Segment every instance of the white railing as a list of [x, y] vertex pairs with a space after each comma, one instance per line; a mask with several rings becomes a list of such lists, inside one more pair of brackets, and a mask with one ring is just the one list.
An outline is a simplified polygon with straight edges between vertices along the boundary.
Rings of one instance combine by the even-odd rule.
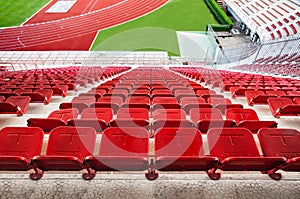
[[147, 52], [143, 51], [139, 52], [140, 51], [0, 51], [0, 65], [7, 66], [9, 70], [18, 70], [42, 68], [55, 66], [58, 67], [63, 66], [78, 65], [82, 66], [111, 65], [167, 65], [169, 62], [169, 58], [167, 52], [157, 51], [151, 51]]

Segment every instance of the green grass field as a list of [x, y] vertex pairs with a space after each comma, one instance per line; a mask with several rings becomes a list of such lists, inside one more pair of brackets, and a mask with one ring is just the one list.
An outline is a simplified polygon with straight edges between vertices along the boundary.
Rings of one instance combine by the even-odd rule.
[[23, 23], [26, 19], [30, 17], [50, 1], [51, 0], [0, 0], [0, 27], [18, 26], [19, 25]]
[[179, 55], [179, 49], [177, 40], [176, 31], [206, 31], [207, 24], [216, 24], [217, 22], [205, 4], [203, 0], [171, 0], [168, 4], [156, 11], [143, 17], [127, 23], [101, 31], [98, 35], [92, 48], [92, 50], [138, 50], [142, 49], [157, 50], [164, 50], [169, 52], [169, 55]]

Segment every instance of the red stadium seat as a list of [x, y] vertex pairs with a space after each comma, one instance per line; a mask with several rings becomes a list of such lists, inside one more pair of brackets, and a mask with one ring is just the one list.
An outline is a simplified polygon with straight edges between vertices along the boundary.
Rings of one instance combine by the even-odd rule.
[[[7, 99], [12, 96], [19, 96], [19, 94], [15, 93], [12, 92], [11, 89], [5, 89], [6, 91], [1, 91], [0, 92], [0, 96], [4, 96], [5, 98], [6, 99]], [[8, 91], [6, 90], [10, 90], [11, 91]]]
[[39, 180], [43, 175], [44, 171], [58, 170], [67, 171], [79, 171], [84, 169], [83, 162], [86, 157], [93, 154], [94, 147], [96, 139], [96, 133], [93, 128], [85, 127], [57, 127], [50, 132], [46, 154], [45, 156], [36, 156], [32, 158], [32, 163], [34, 168], [36, 168], [36, 172], [30, 175], [31, 179], [35, 180]]
[[216, 92], [213, 90], [197, 90], [196, 93], [199, 97], [202, 97], [203, 95], [207, 96], [212, 95], [216, 95]]
[[227, 109], [225, 113], [226, 115], [226, 119], [234, 120], [237, 126], [238, 127], [242, 127], [246, 128], [255, 133], [261, 128], [265, 127], [268, 128], [275, 128], [277, 127], [277, 123], [274, 121], [260, 121], [255, 111], [251, 109], [231, 108], [233, 109]]
[[300, 114], [300, 105], [298, 104], [294, 104], [291, 99], [287, 98], [269, 98], [268, 101], [269, 107], [271, 112], [274, 117], [278, 118], [281, 116], [299, 116]]
[[283, 95], [287, 95], [286, 94], [285, 92], [280, 90], [275, 90], [277, 91], [266, 91], [266, 94], [269, 95], [273, 95], [279, 97]]
[[40, 128], [32, 127], [6, 127], [0, 130], [0, 170], [19, 171], [25, 171], [29, 170], [33, 168], [30, 163], [31, 159], [35, 156], [40, 154], [42, 148], [44, 133]]
[[273, 172], [279, 169], [286, 171], [295, 171], [299, 172], [300, 170], [300, 132], [296, 130], [292, 129], [273, 129], [263, 128], [258, 132], [258, 136], [262, 149], [264, 156], [269, 157], [269, 156], [274, 157], [284, 157], [288, 159], [286, 163], [285, 163], [280, 167], [276, 168]]
[[[155, 141], [154, 145], [155, 149], [155, 166], [158, 170], [163, 171], [207, 171], [217, 166], [219, 161], [218, 158], [205, 156], [203, 144], [201, 135], [199, 131], [195, 128], [162, 128], [158, 130], [155, 136]], [[209, 174], [212, 179], [218, 179], [220, 175], [211, 175]], [[152, 171], [152, 174], [155, 174], [155, 171]]]
[[194, 124], [200, 131], [201, 133], [205, 133], [211, 128], [229, 127], [233, 127], [235, 125], [233, 121], [234, 120], [223, 120], [222, 114], [221, 113], [219, 109], [213, 108], [204, 108], [202, 109], [192, 109], [190, 113], [191, 120]]
[[16, 89], [12, 92], [15, 93], [19, 94], [24, 93], [32, 93], [33, 92], [32, 89], [28, 89], [22, 88], [24, 89]]
[[62, 109], [67, 109], [74, 108], [78, 109], [80, 113], [85, 109], [90, 107], [91, 104], [95, 103], [95, 97], [91, 96], [80, 96], [78, 97], [74, 97], [70, 103], [67, 102], [61, 103], [59, 108]]
[[286, 91], [287, 95], [283, 95], [279, 97], [286, 98], [291, 98], [289, 99], [294, 100], [296, 98], [300, 98], [300, 91], [287, 91], [287, 93]]
[[46, 89], [40, 90], [42, 89], [38, 89], [33, 92], [24, 92], [19, 94], [22, 96], [29, 96], [31, 99], [30, 103], [40, 103], [49, 104], [51, 100], [53, 92], [51, 89]]
[[49, 114], [48, 118], [31, 118], [27, 120], [27, 126], [30, 127], [40, 127], [45, 132], [49, 132], [53, 129], [60, 126], [66, 126], [70, 120], [78, 118], [79, 112], [78, 110], [73, 108], [74, 109], [65, 109], [53, 111], [53, 112]]
[[245, 96], [245, 92], [248, 91], [253, 91], [256, 89], [252, 88], [248, 88], [242, 87], [236, 86], [238, 87], [230, 87], [230, 91], [232, 94], [232, 98], [234, 98], [238, 96]]
[[274, 157], [264, 157], [260, 156], [259, 152], [252, 134], [250, 131], [244, 128], [215, 128], [209, 130], [207, 134], [208, 143], [211, 156], [217, 157], [221, 160], [220, 165], [211, 171], [211, 173], [215, 173], [218, 168], [224, 171], [260, 171], [264, 173], [268, 173], [271, 178], [277, 180], [281, 180], [281, 175], [271, 171], [286, 162], [286, 158], [273, 156]]
[[93, 94], [97, 94], [101, 96], [102, 96], [107, 93], [107, 90], [102, 88], [97, 88], [93, 89], [89, 91], [88, 92], [88, 93]]
[[171, 120], [177, 120], [186, 119], [186, 115], [184, 111], [181, 109], [158, 109], [153, 112], [153, 119], [154, 121], [158, 119]]
[[195, 96], [191, 97], [182, 97], [180, 100], [181, 105], [185, 111], [187, 113], [185, 114], [190, 114], [190, 110], [194, 108], [199, 108], [197, 109], [206, 108], [212, 108], [212, 105], [208, 103], [206, 103], [205, 99], [204, 99], [200, 97]]
[[64, 85], [56, 85], [52, 87], [51, 88], [53, 92], [53, 96], [59, 96], [66, 97], [68, 89], [68, 86]]
[[28, 107], [30, 101], [30, 97], [26, 96], [9, 96], [6, 101], [2, 102], [0, 102], [0, 114], [16, 114], [19, 116], [21, 116], [26, 113], [26, 111]]
[[111, 127], [148, 127], [149, 123], [149, 110], [144, 108], [121, 108], [120, 110], [119, 108], [117, 115], [117, 119], [113, 120], [110, 124]]
[[180, 104], [178, 103], [177, 98], [173, 97], [167, 97], [157, 96], [152, 99], [152, 110], [154, 111], [158, 109], [177, 109], [181, 108]]
[[107, 128], [103, 133], [98, 154], [97, 156], [90, 156], [86, 157], [85, 162], [85, 166], [93, 170], [92, 172], [90, 169], [88, 173], [83, 174], [85, 180], [89, 180], [95, 177], [95, 171], [112, 171], [120, 170], [121, 171], [142, 171], [148, 169], [148, 149], [149, 143], [148, 132], [143, 128], [111, 128]]
[[108, 127], [109, 124], [113, 118], [113, 110], [110, 108], [87, 108], [86, 110], [85, 108], [81, 114], [81, 118], [79, 119], [72, 119], [68, 121], [68, 126], [85, 127], [90, 127], [94, 128], [96, 132], [101, 132]]
[[294, 104], [300, 105], [300, 98], [295, 98], [293, 101]]
[[194, 125], [190, 121], [186, 119], [186, 115], [184, 111], [181, 109], [158, 109], [153, 112], [153, 134], [157, 129], [165, 127], [180, 127], [182, 128], [187, 127], [191, 127]]
[[253, 106], [255, 104], [268, 104], [268, 101], [266, 101], [270, 98], [275, 98], [278, 96], [274, 95], [267, 95], [262, 91], [246, 91], [245, 93], [248, 104], [248, 105]]
[[115, 93], [111, 91], [109, 91], [109, 92], [103, 95], [103, 97], [119, 97], [123, 100], [121, 101], [124, 102], [127, 96], [127, 95], [121, 92], [119, 93]]
[[117, 113], [118, 109], [122, 106], [123, 102], [123, 101], [122, 97], [116, 96], [104, 96], [100, 98], [99, 97], [98, 101], [90, 105], [92, 106], [89, 107], [94, 108], [112, 108], [115, 114]]
[[141, 96], [141, 95], [139, 96], [131, 96], [127, 98], [126, 99], [124, 104], [123, 105], [124, 108], [145, 108], [149, 110], [150, 108], [151, 101], [150, 98], [150, 94], [149, 97], [145, 96]]
[[219, 98], [211, 97], [213, 98], [208, 98], [208, 100], [207, 100], [209, 104], [212, 104], [214, 108], [216, 108], [220, 110], [222, 114], [225, 114], [226, 109], [233, 108], [243, 108], [243, 105], [241, 104], [232, 104], [230, 100], [227, 98]]

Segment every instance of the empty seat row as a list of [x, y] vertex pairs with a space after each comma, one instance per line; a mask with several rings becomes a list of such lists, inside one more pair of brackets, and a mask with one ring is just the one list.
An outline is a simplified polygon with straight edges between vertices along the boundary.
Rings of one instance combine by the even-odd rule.
[[[213, 73], [213, 71], [208, 69], [184, 68], [171, 68], [185, 75], [189, 75], [195, 78], [198, 74], [204, 82], [212, 84], [212, 87], [220, 87], [222, 92], [231, 91], [233, 99], [238, 96], [246, 96], [247, 101], [250, 106], [257, 104], [263, 104], [268, 105], [271, 112], [274, 117], [287, 116], [300, 116], [298, 105], [298, 98], [300, 98], [300, 94], [299, 90], [300, 86], [300, 81], [296, 79], [288, 78], [282, 78], [267, 76], [243, 73], [228, 71], [220, 71]], [[203, 76], [207, 74], [208, 78], [204, 80]]]
[[280, 90], [275, 90], [277, 91], [265, 91], [267, 92], [259, 91], [246, 91], [245, 94], [248, 104], [251, 106], [255, 104], [268, 104], [268, 99], [271, 98], [278, 98], [276, 97], [284, 98], [288, 98], [292, 99], [292, 100], [296, 98], [300, 98], [300, 91], [288, 91], [287, 94], [289, 95], [286, 95], [284, 91]]
[[66, 97], [67, 92], [68, 90], [68, 86], [66, 85], [52, 85], [54, 86], [48, 85], [39, 85], [35, 87], [28, 85], [30, 86], [26, 86], [10, 87], [4, 86], [0, 88], [0, 93], [19, 93], [17, 94], [26, 93], [31, 93], [36, 91], [45, 90], [52, 90], [54, 96], [59, 96]]
[[261, 121], [254, 110], [250, 109], [236, 108], [231, 108], [226, 110], [226, 119], [224, 119], [220, 110], [215, 108], [193, 108], [190, 112], [190, 120], [187, 116], [183, 109], [158, 109], [153, 112], [152, 117], [149, 113], [148, 109], [142, 108], [122, 108], [118, 110], [115, 119], [112, 108], [87, 108], [82, 111], [80, 118], [78, 118], [80, 112], [75, 108], [56, 110], [49, 114], [48, 118], [31, 118], [27, 120], [28, 127], [38, 127], [42, 128], [44, 132], [49, 132], [56, 127], [61, 126], [93, 127], [97, 132], [101, 132], [108, 127], [143, 127], [150, 131], [151, 136], [160, 128], [165, 127], [195, 127], [201, 131], [201, 133], [206, 133], [210, 128], [223, 127], [244, 127], [255, 133], [260, 129], [264, 127], [273, 128], [277, 127], [277, 123], [274, 121]]
[[54, 92], [50, 89], [42, 89], [44, 90], [38, 89], [33, 92], [32, 90], [28, 89], [21, 89], [19, 90], [15, 90], [15, 92], [1, 92], [1, 89], [0, 92], [0, 96], [5, 96], [3, 97], [7, 98], [11, 96], [27, 96], [31, 98], [30, 103], [40, 103], [49, 104], [51, 100], [53, 93]]
[[154, 157], [149, 157], [149, 139], [147, 131], [142, 128], [108, 128], [103, 133], [97, 155], [93, 155], [96, 141], [96, 133], [93, 128], [83, 127], [79, 128], [71, 127], [58, 127], [51, 131], [45, 156], [41, 154], [43, 139], [43, 130], [33, 127], [5, 127], [0, 132], [0, 169], [4, 170], [35, 171], [30, 174], [30, 178], [34, 180], [40, 179], [46, 171], [56, 170], [65, 171], [75, 171], [86, 170], [82, 175], [84, 179], [89, 180], [93, 179], [97, 171], [146, 171], [145, 176], [152, 181], [158, 177], [157, 170], [162, 171], [206, 171], [210, 178], [216, 180], [220, 178], [221, 174], [217, 172], [218, 169], [226, 171], [260, 171], [267, 174], [275, 180], [281, 180], [281, 175], [277, 170], [294, 171], [300, 171], [299, 155], [300, 151], [300, 134], [297, 130], [285, 129], [274, 129], [264, 128], [257, 132], [263, 154], [261, 155], [250, 131], [244, 128], [216, 128], [209, 130], [207, 137], [209, 149], [209, 156], [204, 151], [202, 136], [196, 128], [163, 128], [155, 135], [154, 148]]

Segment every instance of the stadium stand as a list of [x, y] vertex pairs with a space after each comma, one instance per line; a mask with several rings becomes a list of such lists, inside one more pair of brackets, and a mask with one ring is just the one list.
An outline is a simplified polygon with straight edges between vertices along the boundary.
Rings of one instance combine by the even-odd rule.
[[252, 37], [254, 37], [255, 33], [259, 36], [260, 41], [263, 42], [270, 40], [274, 40], [285, 39], [291, 38], [299, 34], [300, 28], [299, 20], [300, 16], [299, 9], [299, 2], [295, 0], [287, 1], [282, 0], [278, 1], [255, 0], [249, 1], [225, 0], [226, 6], [229, 12], [231, 12], [233, 15], [242, 26], [243, 29], [250, 29]]
[[[15, 68], [13, 59], [0, 55], [0, 62], [10, 66], [0, 66], [0, 180], [2, 197], [12, 198], [60, 198], [60, 194], [74, 198], [117, 198], [116, 195], [126, 198], [138, 193], [138, 198], [187, 198], [191, 197], [206, 198], [220, 197], [241, 198], [299, 198], [300, 146], [299, 127], [300, 105], [300, 67], [299, 44], [300, 23], [299, 2], [295, 0], [217, 0], [218, 4], [229, 11], [254, 42], [246, 57], [239, 54], [243, 47], [233, 50], [223, 63], [219, 56], [226, 56], [226, 48], [220, 48], [219, 54], [209, 60], [209, 49], [205, 63], [195, 64], [179, 58], [180, 65], [167, 66], [162, 63], [172, 63], [172, 57], [165, 56], [167, 61], [149, 62], [134, 54], [114, 62], [113, 58], [97, 52], [82, 55], [71, 52], [57, 52], [69, 54], [64, 58], [47, 56], [40, 62], [32, 60], [39, 59], [29, 54], [14, 55], [19, 66]], [[64, 19], [0, 29], [0, 50], [31, 50], [58, 42], [75, 38], [79, 35], [94, 34], [98, 31], [133, 19], [158, 8], [168, 2], [155, 0], [143, 1], [126, 0], [114, 6]], [[16, 71], [29, 55], [34, 69]], [[98, 56], [108, 60], [101, 68], [97, 60]], [[217, 70], [210, 68], [210, 60], [213, 66], [218, 66]], [[15, 197], [19, 189], [23, 193]], [[6, 190], [9, 186], [11, 194]]]
[[[274, 77], [221, 70], [217, 74], [210, 69], [198, 67], [170, 67], [170, 71], [165, 67], [134, 67], [130, 69], [126, 67], [115, 67], [116, 73], [110, 71], [109, 79], [101, 75], [103, 80], [98, 84], [94, 78], [90, 78], [96, 85], [87, 83], [87, 89], [84, 84], [75, 91], [68, 91], [65, 99], [60, 96], [54, 96], [54, 100], [58, 106], [47, 117], [28, 117], [28, 127], [17, 127], [27, 131], [37, 128], [41, 135], [50, 133], [44, 140], [46, 151], [40, 151], [28, 157], [26, 166], [19, 166], [15, 169], [24, 171], [31, 170], [30, 178], [37, 181], [43, 177], [39, 184], [53, 175], [62, 176], [61, 172], [67, 172], [73, 174], [80, 174], [83, 179], [97, 181], [109, 172], [113, 172], [114, 176], [145, 176], [145, 179], [160, 181], [168, 174], [185, 175], [190, 172], [202, 176], [206, 180], [221, 180], [226, 179], [226, 171], [231, 171], [230, 176], [235, 178], [245, 171], [250, 172], [254, 171], [253, 176], [257, 177], [259, 172], [267, 174], [274, 180], [285, 180], [286, 172], [299, 170], [297, 156], [269, 154], [269, 141], [264, 141], [262, 136], [267, 136], [266, 130], [273, 137], [272, 133], [283, 132], [280, 120], [267, 120], [258, 116], [254, 109], [257, 104], [250, 108], [246, 103], [247, 98], [251, 99], [258, 94], [271, 95], [266, 102], [275, 99], [294, 100], [293, 104], [298, 104], [298, 89], [299, 80], [291, 78]], [[253, 91], [246, 91], [244, 96], [231, 97], [230, 89], [238, 85], [242, 88], [249, 86], [255, 90], [255, 95], [251, 95]], [[297, 136], [298, 130], [290, 130], [288, 137], [292, 131]], [[268, 109], [265, 99], [261, 105]], [[13, 85], [10, 89], [19, 92]], [[14, 170], [14, 168], [6, 168], [2, 170]], [[300, 141], [293, 139], [295, 144]], [[244, 103], [237, 102], [243, 99]], [[73, 178], [71, 174], [67, 179]], [[65, 107], [59, 106], [66, 103]], [[82, 88], [85, 92], [79, 92]]]

